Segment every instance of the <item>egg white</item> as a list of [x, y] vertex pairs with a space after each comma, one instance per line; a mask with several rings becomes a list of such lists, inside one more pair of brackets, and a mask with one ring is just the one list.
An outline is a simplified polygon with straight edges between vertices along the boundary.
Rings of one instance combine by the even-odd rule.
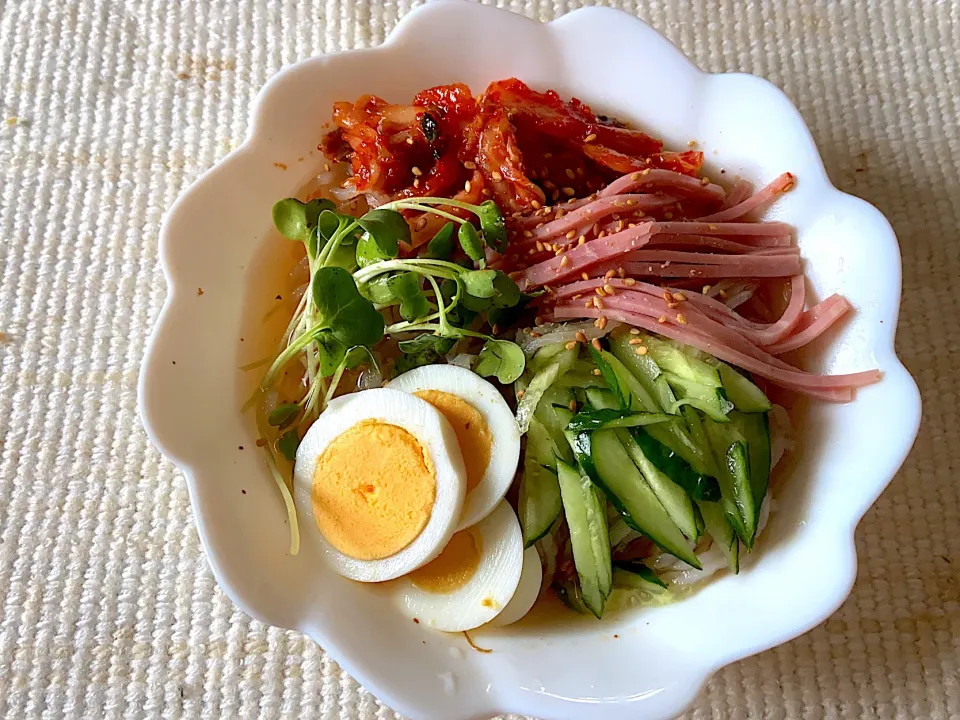
[[408, 577], [400, 578], [389, 586], [403, 613], [428, 627], [442, 631], [455, 632], [473, 629], [490, 621], [506, 608], [517, 589], [521, 576], [524, 552], [520, 526], [513, 509], [503, 500], [487, 517], [468, 530], [480, 538], [480, 561], [475, 573], [464, 585], [448, 593], [430, 592], [417, 587]]
[[449, 364], [421, 366], [401, 375], [390, 382], [386, 387], [410, 393], [425, 390], [436, 390], [460, 397], [476, 409], [484, 419], [490, 431], [492, 440], [489, 464], [480, 482], [467, 494], [458, 530], [472, 526], [488, 515], [504, 497], [515, 476], [520, 452], [520, 432], [512, 412], [503, 397], [493, 385], [468, 369]]
[[521, 575], [516, 591], [504, 609], [489, 622], [489, 626], [502, 626], [511, 624], [520, 620], [528, 613], [535, 603], [540, 593], [543, 576], [542, 566], [539, 554], [534, 545], [524, 550]]
[[[317, 545], [324, 556], [339, 574], [358, 581], [377, 582], [389, 580], [410, 572], [427, 563], [439, 554], [455, 531], [462, 511], [466, 488], [466, 473], [454, 430], [441, 413], [428, 403], [410, 394], [383, 388], [362, 391], [351, 395], [349, 402], [338, 403], [328, 408], [308, 430], [298, 448], [294, 471], [294, 501], [301, 519], [301, 531], [304, 539]], [[344, 554], [331, 545], [319, 530], [313, 514], [312, 491], [315, 470], [319, 458], [330, 443], [353, 426], [368, 419], [402, 427], [416, 438], [430, 457], [435, 469], [436, 495], [430, 518], [421, 533], [405, 548], [391, 556], [377, 560], [360, 560]], [[365, 452], [377, 452], [377, 448], [361, 448]]]

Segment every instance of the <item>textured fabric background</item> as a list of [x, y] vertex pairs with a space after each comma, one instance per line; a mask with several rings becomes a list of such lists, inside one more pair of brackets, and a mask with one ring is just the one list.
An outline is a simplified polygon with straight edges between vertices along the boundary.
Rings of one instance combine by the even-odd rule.
[[[0, 328], [4, 333], [0, 354], [0, 717], [257, 717], [388, 718], [394, 716], [303, 636], [262, 626], [240, 614], [216, 587], [200, 549], [183, 482], [147, 441], [137, 416], [135, 387], [145, 340], [165, 295], [156, 253], [160, 218], [180, 191], [242, 140], [254, 93], [276, 69], [316, 52], [379, 43], [410, 4], [401, 2], [201, 0], [139, 2], [0, 0]], [[851, 598], [827, 623], [789, 644], [727, 668], [712, 679], [690, 718], [960, 718], [960, 418], [958, 414], [960, 229], [960, 79], [960, 5], [957, 1], [711, 0], [622, 1], [617, 4], [663, 31], [704, 69], [760, 74], [784, 88], [810, 124], [835, 183], [879, 206], [895, 224], [904, 256], [904, 301], [898, 348], [925, 395], [924, 425], [914, 453], [856, 533], [861, 572]], [[532, 0], [508, 7], [547, 21], [577, 4]]]

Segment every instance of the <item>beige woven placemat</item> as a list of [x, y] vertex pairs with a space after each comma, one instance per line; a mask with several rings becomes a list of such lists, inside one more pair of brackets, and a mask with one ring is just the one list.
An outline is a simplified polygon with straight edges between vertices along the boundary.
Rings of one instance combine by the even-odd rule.
[[[148, 443], [138, 421], [135, 387], [145, 340], [165, 294], [156, 253], [160, 218], [179, 192], [242, 139], [253, 94], [277, 68], [319, 51], [379, 43], [409, 2], [205, 0], [120, 2], [105, 0], [0, 0], [0, 328], [5, 334], [0, 351], [0, 717], [393, 717], [316, 646], [298, 634], [267, 628], [241, 615], [216, 587], [200, 549], [183, 482]], [[960, 420], [958, 416], [960, 229], [960, 79], [960, 4], [955, 0], [886, 0], [874, 3], [826, 0], [654, 0], [637, 4], [624, 0], [619, 5], [653, 23], [705, 69], [758, 73], [784, 88], [809, 122], [836, 184], [878, 205], [892, 220], [903, 248], [905, 281], [899, 351], [925, 394], [924, 426], [914, 454], [857, 531], [860, 575], [852, 596], [832, 619], [800, 639], [724, 670], [711, 681], [691, 718], [960, 718]], [[577, 4], [534, 0], [509, 7], [546, 21]]]

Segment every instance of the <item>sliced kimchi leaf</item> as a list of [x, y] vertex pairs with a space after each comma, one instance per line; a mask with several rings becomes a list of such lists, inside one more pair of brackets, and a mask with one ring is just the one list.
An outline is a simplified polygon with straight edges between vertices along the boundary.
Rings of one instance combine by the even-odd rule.
[[651, 157], [652, 163], [654, 167], [671, 170], [679, 173], [696, 177], [698, 176], [703, 164], [704, 155], [702, 151], [690, 151], [681, 152], [671, 152], [665, 151], [657, 154]]
[[476, 102], [464, 84], [430, 88], [419, 93], [411, 105], [391, 104], [374, 95], [363, 96], [353, 103], [339, 102], [334, 104], [333, 120], [338, 129], [325, 138], [321, 147], [329, 158], [339, 161], [350, 159], [353, 172], [352, 181], [358, 190], [375, 190], [398, 197], [448, 194], [463, 180], [464, 170], [457, 157], [462, 140], [464, 128], [476, 114]]
[[485, 107], [481, 114], [485, 120], [479, 133], [476, 161], [486, 184], [492, 191], [495, 202], [504, 213], [530, 212], [545, 204], [545, 197], [541, 189], [534, 184], [526, 174], [514, 131], [503, 109]]
[[575, 98], [566, 104], [554, 90], [541, 93], [534, 91], [522, 82], [514, 78], [492, 83], [485, 92], [484, 98], [505, 108], [512, 117], [517, 116], [533, 121], [541, 133], [578, 145], [591, 142], [596, 142], [628, 155], [644, 157], [659, 152], [662, 148], [662, 142], [640, 131], [628, 129], [600, 121], [588, 106]]
[[703, 153], [698, 151], [672, 152], [660, 152], [644, 158], [634, 157], [600, 144], [592, 143], [583, 146], [583, 151], [588, 158], [601, 165], [620, 174], [625, 174], [651, 168], [661, 168], [696, 177], [698, 175], [703, 162]]

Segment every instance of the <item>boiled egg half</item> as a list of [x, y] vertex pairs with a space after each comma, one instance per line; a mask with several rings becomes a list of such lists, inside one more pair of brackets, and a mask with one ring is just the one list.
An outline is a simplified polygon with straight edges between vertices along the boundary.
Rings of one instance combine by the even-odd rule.
[[429, 563], [443, 551], [460, 523], [468, 479], [455, 430], [440, 411], [424, 399], [397, 390], [384, 388], [361, 391], [323, 413], [307, 432], [298, 447], [294, 473], [294, 500], [303, 523], [303, 536], [316, 544], [338, 573], [355, 580], [371, 582], [391, 580]]
[[465, 368], [453, 365], [427, 365], [409, 371], [392, 380], [387, 387], [412, 394], [429, 403], [442, 413], [454, 429], [466, 470], [466, 498], [457, 530], [473, 526], [493, 511], [504, 497], [514, 478], [520, 453], [520, 433], [513, 414], [503, 397], [492, 384]]
[[514, 511], [506, 501], [501, 501], [494, 510], [476, 525], [457, 532], [439, 555], [425, 566], [389, 584], [389, 589], [405, 614], [430, 628], [451, 632], [471, 630], [492, 620], [508, 606], [520, 583], [524, 560], [522, 533]]

